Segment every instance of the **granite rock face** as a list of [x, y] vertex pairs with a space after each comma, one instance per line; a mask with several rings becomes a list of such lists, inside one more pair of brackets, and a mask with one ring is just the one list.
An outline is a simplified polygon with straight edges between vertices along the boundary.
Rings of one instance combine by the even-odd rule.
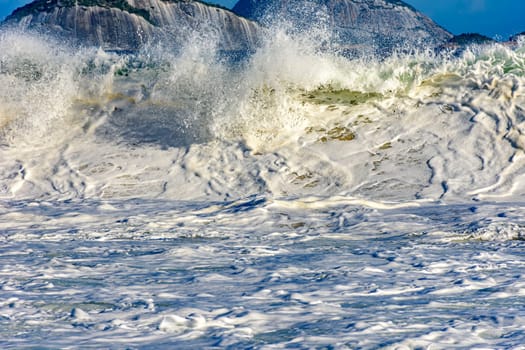
[[429, 18], [402, 1], [396, 0], [241, 0], [234, 6], [233, 11], [243, 17], [264, 23], [277, 19], [283, 19], [293, 23], [295, 27], [308, 33], [310, 25], [316, 25], [320, 22], [332, 31], [335, 37], [331, 40], [342, 50], [359, 51], [363, 49], [371, 49], [377, 53], [389, 53], [396, 49], [404, 50], [423, 47], [435, 48], [448, 41], [453, 36]]
[[425, 16], [400, 0], [240, 0], [232, 11], [193, 0], [37, 0], [16, 10], [5, 20], [4, 24], [24, 29], [28, 29], [68, 38], [84, 45], [99, 46], [107, 50], [124, 51], [136, 51], [149, 42], [160, 41], [178, 47], [198, 36], [210, 42], [215, 42], [220, 51], [235, 52], [246, 52], [255, 49], [264, 32], [262, 27], [271, 25], [271, 21], [282, 19], [292, 23], [297, 30], [310, 34], [313, 28], [323, 27], [325, 32], [331, 32], [320, 45], [336, 49], [345, 54], [388, 54], [396, 49], [407, 50], [427, 47], [434, 48], [443, 45], [453, 36]]
[[24, 29], [29, 29], [72, 39], [84, 45], [99, 46], [107, 50], [126, 51], [136, 51], [148, 42], [159, 40], [175, 45], [181, 44], [189, 40], [197, 32], [218, 43], [219, 50], [228, 51], [243, 51], [255, 48], [259, 35], [260, 27], [252, 21], [239, 17], [229, 10], [190, 0], [37, 0], [16, 10], [5, 20], [4, 24]]

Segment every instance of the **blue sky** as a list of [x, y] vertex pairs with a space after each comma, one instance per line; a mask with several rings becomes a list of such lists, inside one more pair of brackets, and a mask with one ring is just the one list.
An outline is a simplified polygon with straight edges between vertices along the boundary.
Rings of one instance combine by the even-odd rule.
[[[510, 35], [525, 31], [525, 0], [404, 0], [429, 16], [441, 25], [453, 33], [458, 34], [466, 32], [477, 32], [492, 37], [498, 36], [505, 39]], [[0, 19], [2, 19], [16, 8], [31, 1], [25, 0], [0, 0]], [[215, 2], [227, 7], [231, 7], [235, 4], [236, 0], [207, 0], [210, 2]]]

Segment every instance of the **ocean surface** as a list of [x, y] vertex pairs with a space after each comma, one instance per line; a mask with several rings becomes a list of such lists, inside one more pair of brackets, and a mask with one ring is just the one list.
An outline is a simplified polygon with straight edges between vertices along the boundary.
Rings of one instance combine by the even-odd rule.
[[456, 54], [425, 51], [400, 53], [389, 58], [362, 57], [346, 58], [323, 47], [317, 33], [292, 34], [276, 27], [257, 51], [245, 60], [233, 61], [218, 52], [212, 41], [196, 37], [178, 51], [157, 43], [136, 54], [118, 54], [90, 48], [74, 49], [58, 39], [5, 30], [0, 33], [0, 348], [193, 349], [276, 349], [280, 348], [379, 349], [525, 349], [525, 45], [472, 47]]

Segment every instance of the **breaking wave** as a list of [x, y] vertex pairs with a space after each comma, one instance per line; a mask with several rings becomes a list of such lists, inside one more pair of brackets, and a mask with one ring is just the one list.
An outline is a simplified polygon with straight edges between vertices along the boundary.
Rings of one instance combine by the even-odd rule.
[[525, 172], [525, 46], [508, 47], [501, 45], [472, 47], [460, 53], [413, 52], [379, 58], [366, 54], [351, 59], [327, 47], [330, 35], [321, 26], [304, 35], [280, 23], [269, 30], [259, 49], [243, 60], [224, 56], [211, 41], [196, 35], [177, 51], [154, 43], [137, 53], [119, 54], [92, 48], [75, 48], [55, 38], [13, 31], [0, 31], [0, 259], [0, 344], [5, 348], [39, 346], [70, 348], [85, 344], [156, 348], [274, 348], [278, 347], [375, 348], [476, 348], [518, 348], [524, 344], [523, 299], [523, 263]]
[[497, 45], [469, 48], [461, 54], [422, 52], [378, 59], [371, 56], [349, 59], [323, 47], [322, 30], [314, 35], [292, 34], [282, 25], [270, 31], [262, 46], [247, 59], [233, 62], [220, 55], [212, 42], [195, 36], [178, 52], [153, 44], [134, 54], [118, 54], [91, 48], [76, 50], [53, 38], [5, 30], [0, 35], [0, 198], [114, 198], [227, 199], [265, 193], [273, 197], [332, 196], [356, 196], [374, 200], [452, 200], [507, 199], [525, 194], [524, 180], [525, 50], [523, 43], [514, 48]]

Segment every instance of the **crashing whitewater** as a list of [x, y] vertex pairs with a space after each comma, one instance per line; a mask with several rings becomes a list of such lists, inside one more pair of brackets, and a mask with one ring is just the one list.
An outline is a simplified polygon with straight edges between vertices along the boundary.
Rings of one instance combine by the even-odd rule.
[[210, 41], [194, 38], [180, 51], [153, 44], [137, 54], [118, 54], [95, 49], [75, 50], [50, 38], [9, 31], [0, 32], [0, 342], [3, 347], [29, 347], [44, 344], [52, 348], [78, 346], [110, 347], [247, 348], [318, 347], [351, 348], [517, 348], [525, 342], [523, 262], [525, 178], [525, 48], [522, 42], [511, 48], [501, 45], [469, 48], [460, 54], [420, 52], [383, 58], [364, 57], [349, 59], [316, 47], [318, 40], [276, 29], [249, 59], [233, 62], [220, 55]]

